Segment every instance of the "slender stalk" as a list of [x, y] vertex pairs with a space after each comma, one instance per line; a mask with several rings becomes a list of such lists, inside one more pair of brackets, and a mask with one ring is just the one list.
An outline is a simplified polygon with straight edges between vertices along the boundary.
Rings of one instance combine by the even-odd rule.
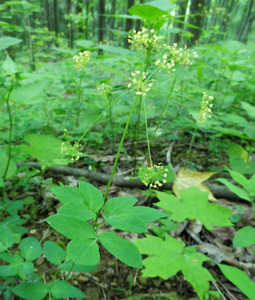
[[137, 156], [137, 152], [139, 139], [140, 127], [141, 110], [141, 107], [142, 97], [140, 94], [139, 98], [139, 102], [137, 112], [138, 110], [137, 115], [138, 113], [138, 118], [136, 126], [136, 130], [134, 135], [135, 143], [134, 151], [133, 155], [134, 159], [134, 163], [133, 168], [134, 166], [134, 172], [135, 172], [137, 160], [136, 158]]
[[[126, 136], [131, 119], [132, 116], [138, 100], [139, 98], [138, 94], [132, 106], [123, 134], [120, 142], [116, 156], [111, 174], [108, 183], [105, 194], [104, 195], [104, 200], [105, 202], [112, 182], [112, 181], [118, 161], [124, 140]], [[94, 219], [93, 228], [95, 228], [96, 227], [97, 221], [103, 208], [103, 207], [98, 211], [95, 221]]]
[[[77, 95], [78, 93], [77, 98], [77, 100], [80, 105], [81, 95], [81, 90], [82, 76], [80, 76], [79, 85], [78, 83]], [[76, 128], [79, 124], [79, 122], [80, 112], [81, 110], [79, 108], [76, 116]]]
[[65, 281], [68, 281], [70, 275], [75, 265], [74, 261], [68, 273], [65, 278]]
[[169, 92], [168, 96], [163, 109], [159, 118], [158, 121], [157, 125], [155, 129], [152, 137], [151, 142], [154, 140], [156, 133], [160, 125], [160, 122], [163, 117], [164, 114], [167, 107], [174, 88], [176, 82], [177, 76], [175, 76]]
[[10, 163], [12, 152], [12, 143], [11, 145], [12, 139], [13, 125], [13, 121], [10, 106], [9, 101], [11, 93], [14, 87], [14, 77], [11, 82], [11, 85], [6, 98], [5, 100], [7, 105], [7, 109], [9, 118], [9, 124], [10, 128], [9, 130], [8, 147], [8, 159], [5, 170], [3, 177], [3, 181], [5, 182], [6, 178]]
[[191, 141], [189, 145], [189, 149], [188, 149], [185, 161], [185, 167], [189, 158], [190, 158], [191, 150], [193, 146], [195, 139], [196, 134], [198, 130], [198, 128], [195, 128], [194, 132], [193, 133]]
[[145, 100], [143, 96], [144, 112], [145, 122], [146, 132], [146, 136], [148, 151], [149, 158], [150, 162], [150, 166], [154, 165], [152, 163], [152, 161], [150, 149], [149, 137], [148, 132], [147, 115], [146, 108]]

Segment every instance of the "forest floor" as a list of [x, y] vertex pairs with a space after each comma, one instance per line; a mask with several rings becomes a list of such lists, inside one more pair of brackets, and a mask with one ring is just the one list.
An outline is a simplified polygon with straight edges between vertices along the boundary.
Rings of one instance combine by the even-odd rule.
[[[96, 271], [89, 273], [72, 273], [70, 282], [86, 294], [86, 300], [110, 300], [131, 299], [135, 300], [164, 299], [199, 299], [192, 287], [184, 278], [181, 272], [167, 280], [159, 278], [141, 278], [142, 271], [128, 267], [101, 248], [101, 260]], [[199, 251], [208, 256], [218, 263], [223, 262], [240, 268], [251, 273], [255, 271], [252, 253], [253, 249], [234, 249], [231, 244], [237, 229], [251, 222], [253, 212], [249, 205], [243, 202], [232, 201], [231, 199], [218, 199], [218, 204], [234, 209], [234, 204], [242, 205], [244, 212], [241, 220], [233, 227], [226, 227], [213, 231], [207, 231], [201, 224], [194, 222], [186, 222], [179, 224], [179, 228], [169, 234], [183, 241], [188, 245], [195, 245]], [[61, 182], [76, 187], [79, 179], [71, 175], [55, 174], [47, 170], [44, 176], [44, 183], [38, 183], [33, 189], [16, 191], [21, 199], [31, 196], [36, 199], [36, 203], [27, 206], [21, 211], [21, 215], [31, 214], [31, 218], [27, 222], [28, 235], [43, 241], [49, 240], [65, 245], [66, 240], [59, 234], [50, 228], [44, 220], [51, 214], [55, 214], [60, 204], [47, 187], [47, 179], [52, 178], [53, 183]], [[225, 278], [215, 263], [206, 262], [204, 266], [210, 271], [215, 280], [211, 285], [211, 289], [221, 291], [226, 299], [248, 299]], [[153, 206], [157, 199], [144, 194], [137, 188], [119, 187], [112, 185], [108, 197], [128, 196], [137, 197], [139, 205]], [[98, 172], [106, 174], [111, 172], [113, 155], [97, 152], [97, 155], [89, 156], [96, 166]], [[45, 258], [40, 257], [36, 262], [35, 266], [48, 282], [53, 278], [53, 271]], [[130, 163], [123, 154], [116, 172], [124, 172], [130, 169]], [[144, 234], [126, 233], [120, 232], [121, 236], [132, 241], [138, 237], [142, 238]], [[79, 160], [73, 167], [84, 169], [89, 168], [84, 160]], [[89, 181], [104, 193], [106, 189], [106, 185], [93, 181]], [[202, 151], [198, 148], [197, 153], [193, 153], [193, 158], [197, 158], [197, 164], [200, 157], [204, 157]], [[157, 151], [159, 160], [164, 160], [165, 150]], [[174, 153], [174, 167], [181, 157]], [[103, 231], [110, 228], [99, 227]], [[149, 228], [149, 233], [153, 233]]]

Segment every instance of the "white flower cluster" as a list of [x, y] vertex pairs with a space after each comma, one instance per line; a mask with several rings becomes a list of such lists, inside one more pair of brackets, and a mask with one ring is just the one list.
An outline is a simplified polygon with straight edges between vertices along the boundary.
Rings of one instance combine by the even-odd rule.
[[156, 188], [160, 187], [164, 184], [167, 183], [167, 180], [169, 169], [160, 165], [161, 164], [157, 165], [153, 164], [155, 165], [149, 167], [143, 166], [142, 165], [141, 172], [142, 170], [141, 176], [139, 176], [142, 181], [142, 183], [146, 186], [150, 188]]
[[154, 30], [153, 29], [149, 30], [145, 28], [141, 28], [143, 29], [140, 31], [133, 30], [129, 36], [128, 34], [128, 42], [131, 44], [134, 49], [147, 48], [151, 45], [153, 45], [152, 46], [156, 44], [158, 40], [158, 37], [154, 34]]
[[154, 62], [155, 65], [167, 70], [170, 71], [171, 68], [174, 73], [175, 69], [172, 69], [175, 65], [177, 63], [184, 66], [192, 65], [191, 58], [195, 58], [194, 59], [198, 57], [197, 53], [195, 51], [191, 52], [190, 51], [187, 47], [186, 45], [182, 48], [178, 48], [177, 42], [176, 44], [175, 42], [172, 46], [168, 45], [164, 45], [163, 47], [167, 53], [163, 55], [163, 59], [162, 60], [158, 59], [158, 60]]
[[82, 51], [84, 52], [79, 52], [79, 55], [75, 55], [73, 58], [75, 62], [75, 66], [73, 66], [77, 69], [84, 69], [87, 63], [90, 59], [91, 55], [91, 52], [89, 51]]
[[113, 87], [107, 84], [103, 83], [97, 88], [97, 90], [99, 95], [102, 96], [110, 96], [112, 94], [113, 88]]
[[132, 87], [137, 90], [136, 93], [136, 95], [141, 95], [146, 96], [148, 91], [150, 90], [153, 82], [155, 82], [155, 80], [146, 80], [146, 78], [148, 74], [147, 72], [145, 73], [146, 72], [134, 71], [136, 72], [131, 72], [131, 77], [130, 82], [128, 85], [129, 88]]
[[80, 156], [82, 153], [80, 152], [81, 148], [81, 146], [78, 141], [77, 143], [76, 140], [73, 145], [70, 143], [68, 133], [66, 129], [64, 131], [64, 137], [66, 141], [63, 141], [61, 145], [61, 153], [65, 154], [66, 155], [71, 157], [71, 161], [75, 161], [79, 160]]
[[201, 105], [200, 111], [198, 115], [200, 119], [200, 122], [203, 123], [208, 119], [206, 118], [211, 118], [213, 104], [209, 102], [211, 102], [214, 98], [213, 96], [208, 96], [206, 92], [203, 92], [202, 100]]

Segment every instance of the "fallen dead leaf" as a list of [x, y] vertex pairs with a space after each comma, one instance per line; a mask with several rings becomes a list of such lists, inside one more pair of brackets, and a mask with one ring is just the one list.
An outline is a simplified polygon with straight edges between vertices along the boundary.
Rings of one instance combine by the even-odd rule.
[[208, 179], [216, 173], [216, 172], [201, 172], [185, 170], [184, 168], [181, 168], [178, 173], [176, 178], [173, 184], [173, 191], [175, 195], [179, 198], [180, 198], [180, 196], [178, 192], [178, 190], [185, 190], [192, 186], [194, 186], [198, 187], [201, 191], [208, 192], [209, 192], [209, 200], [213, 201], [217, 201], [217, 200], [213, 195], [207, 186], [206, 186], [201, 183], [205, 181]]

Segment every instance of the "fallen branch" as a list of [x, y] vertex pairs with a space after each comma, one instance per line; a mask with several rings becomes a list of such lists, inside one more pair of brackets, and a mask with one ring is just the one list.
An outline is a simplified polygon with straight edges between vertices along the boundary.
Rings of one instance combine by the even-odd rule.
[[[110, 175], [83, 169], [76, 168], [64, 166], [60, 166], [54, 165], [56, 166], [48, 167], [47, 171], [57, 174], [72, 175], [76, 177], [85, 177], [92, 181], [95, 181], [103, 184], [107, 184], [109, 180]], [[216, 198], [222, 198], [234, 200], [241, 200], [238, 196], [230, 191], [224, 186], [216, 184], [211, 183], [207, 183], [207, 185], [212, 192]], [[129, 180], [129, 177], [121, 175], [114, 175], [112, 183], [117, 186], [122, 187], [134, 188], [145, 189], [145, 187], [139, 179]], [[25, 163], [20, 161], [17, 166], [26, 165], [37, 169], [41, 169], [41, 165], [37, 163], [33, 162]], [[172, 189], [172, 183], [170, 184], [163, 184], [163, 188], [168, 190]]]

